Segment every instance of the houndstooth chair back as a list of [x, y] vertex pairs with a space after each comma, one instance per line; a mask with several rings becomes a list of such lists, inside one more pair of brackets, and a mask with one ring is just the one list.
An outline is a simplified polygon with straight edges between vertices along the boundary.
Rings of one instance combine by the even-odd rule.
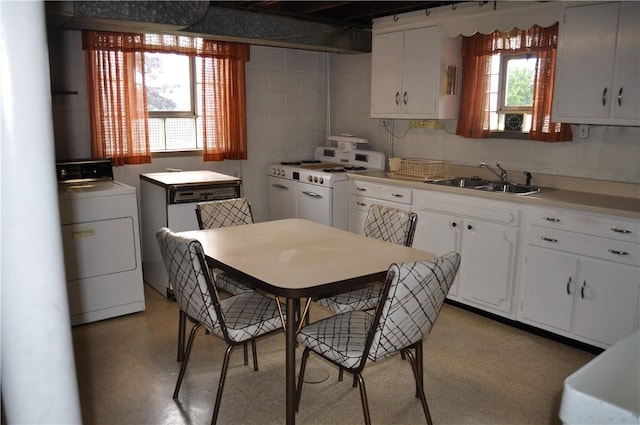
[[249, 224], [253, 224], [253, 219], [249, 201], [245, 198], [235, 198], [226, 200], [205, 202], [196, 205], [196, 213], [200, 229], [207, 229]]
[[208, 272], [201, 245], [199, 241], [174, 234], [168, 228], [162, 228], [157, 233], [160, 250], [180, 309], [193, 319], [201, 323], [209, 330], [220, 329], [220, 322], [218, 313], [220, 302], [214, 285], [209, 285], [208, 278]]
[[413, 212], [385, 206], [378, 204], [373, 204], [370, 208], [365, 223], [363, 233], [365, 236], [401, 245], [408, 246], [412, 245], [416, 226], [417, 214]]
[[385, 291], [388, 287], [388, 293], [376, 314], [380, 314], [379, 322], [374, 334], [368, 356], [369, 360], [376, 361], [423, 340], [429, 333], [441, 309], [449, 289], [453, 282], [460, 264], [460, 257], [458, 253], [452, 252], [431, 261], [419, 262], [414, 263], [394, 264], [390, 267], [388, 279], [392, 281], [385, 284]]

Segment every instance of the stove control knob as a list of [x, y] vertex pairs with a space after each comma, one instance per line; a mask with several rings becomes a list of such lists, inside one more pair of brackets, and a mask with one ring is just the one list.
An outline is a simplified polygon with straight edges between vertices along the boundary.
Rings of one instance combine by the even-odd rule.
[[322, 184], [324, 183], [323, 178], [324, 177], [320, 177], [319, 179], [319, 183]]
[[313, 178], [310, 174], [307, 178], [307, 179], [309, 182], [313, 182]]
[[314, 183], [318, 183], [318, 177], [316, 176], [314, 176]]

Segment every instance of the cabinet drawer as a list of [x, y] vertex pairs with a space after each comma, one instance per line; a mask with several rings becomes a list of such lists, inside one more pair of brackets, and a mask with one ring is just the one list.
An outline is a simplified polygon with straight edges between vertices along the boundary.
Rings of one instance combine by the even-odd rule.
[[570, 232], [533, 225], [529, 229], [529, 244], [541, 247], [568, 252], [576, 254], [634, 266], [640, 265], [640, 252], [639, 245], [623, 241]]
[[521, 213], [519, 209], [513, 208], [513, 204], [499, 201], [489, 200], [485, 201], [462, 196], [424, 191], [417, 191], [415, 196], [414, 209], [419, 215], [421, 211], [432, 211], [445, 213], [467, 218], [479, 219], [499, 224], [517, 227], [520, 223], [520, 217]]
[[393, 208], [397, 208], [409, 211], [411, 209], [406, 205], [393, 202], [386, 201], [374, 198], [359, 196], [350, 196], [350, 209], [368, 212], [372, 204], [377, 204]]
[[409, 188], [387, 185], [379, 184], [371, 182], [355, 181], [351, 181], [351, 194], [357, 196], [364, 196], [370, 198], [375, 198], [396, 203], [410, 205], [412, 201], [412, 190]]
[[529, 209], [528, 215], [530, 224], [547, 227], [555, 229], [576, 232], [639, 244], [640, 242], [640, 221], [626, 218], [583, 213], [569, 210], [548, 208], [536, 208]]

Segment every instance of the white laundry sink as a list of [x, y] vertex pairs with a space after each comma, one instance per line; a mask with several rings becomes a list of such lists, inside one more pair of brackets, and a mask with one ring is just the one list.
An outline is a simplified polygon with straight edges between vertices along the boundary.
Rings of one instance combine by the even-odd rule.
[[560, 409], [560, 418], [564, 424], [640, 424], [640, 329], [616, 343], [566, 379]]

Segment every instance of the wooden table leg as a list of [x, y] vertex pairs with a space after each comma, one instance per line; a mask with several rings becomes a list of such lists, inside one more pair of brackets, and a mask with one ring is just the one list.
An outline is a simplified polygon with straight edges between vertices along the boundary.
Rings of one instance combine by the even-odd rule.
[[295, 425], [296, 393], [295, 355], [296, 341], [296, 333], [297, 325], [296, 314], [299, 303], [299, 299], [293, 298], [287, 298], [286, 303], [286, 392], [286, 425]]

